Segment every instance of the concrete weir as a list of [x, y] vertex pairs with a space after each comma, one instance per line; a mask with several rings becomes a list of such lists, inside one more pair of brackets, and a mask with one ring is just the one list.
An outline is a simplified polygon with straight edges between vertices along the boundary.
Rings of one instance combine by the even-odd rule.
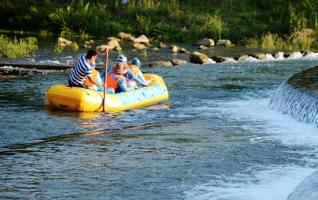
[[74, 66], [68, 65], [62, 65], [42, 64], [31, 64], [13, 63], [0, 63], [0, 77], [15, 76], [33, 75], [36, 74], [47, 74], [49, 73], [62, 71], [71, 69]]
[[70, 65], [66, 65], [60, 64], [62, 65], [45, 64], [39, 64], [35, 63], [33, 64], [27, 63], [29, 64], [23, 63], [12, 63], [6, 62], [8, 63], [0, 63], [0, 67], [9, 66], [17, 68], [33, 69], [44, 70], [65, 70], [70, 69], [74, 66]]
[[296, 74], [281, 84], [272, 97], [270, 103], [270, 107], [274, 109], [278, 110], [284, 113], [289, 114], [298, 119], [305, 122], [318, 124], [318, 66], [308, 69]]
[[308, 177], [294, 189], [294, 191], [289, 195], [287, 200], [317, 200], [318, 198], [318, 171], [316, 171]]

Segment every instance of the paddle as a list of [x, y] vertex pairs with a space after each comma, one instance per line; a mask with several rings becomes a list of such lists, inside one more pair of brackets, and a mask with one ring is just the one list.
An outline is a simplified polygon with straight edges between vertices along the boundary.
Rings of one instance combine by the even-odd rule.
[[106, 88], [107, 79], [108, 63], [108, 50], [106, 47], [105, 51], [106, 51], [105, 61], [104, 76], [104, 84], [105, 88], [104, 86], [103, 102], [103, 112], [105, 112], [106, 96], [106, 90], [107, 86]]

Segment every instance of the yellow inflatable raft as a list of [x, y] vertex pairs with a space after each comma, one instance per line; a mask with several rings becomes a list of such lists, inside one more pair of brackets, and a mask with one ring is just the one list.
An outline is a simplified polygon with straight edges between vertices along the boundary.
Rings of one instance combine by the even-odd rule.
[[[152, 80], [149, 87], [145, 87], [132, 91], [113, 94], [106, 94], [105, 102], [105, 112], [118, 112], [130, 109], [133, 109], [152, 105], [167, 101], [169, 97], [168, 92], [166, 85], [161, 76], [153, 74], [144, 74], [144, 77], [148, 80]], [[103, 111], [103, 92], [99, 92], [92, 90], [82, 88], [74, 87], [69, 87], [65, 85], [56, 85], [48, 88], [48, 89], [45, 95], [45, 105], [51, 108], [56, 109], [63, 110], [84, 112], [88, 111], [99, 112]]]

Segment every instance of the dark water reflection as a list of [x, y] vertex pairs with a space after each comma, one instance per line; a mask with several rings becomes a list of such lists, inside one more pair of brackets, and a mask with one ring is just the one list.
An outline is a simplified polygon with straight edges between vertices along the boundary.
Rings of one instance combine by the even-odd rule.
[[[311, 155], [304, 155], [299, 153], [313, 150], [309, 147], [283, 144], [280, 140], [266, 139], [270, 125], [265, 121], [243, 118], [234, 118], [224, 103], [234, 103], [251, 99], [269, 98], [281, 82], [293, 74], [316, 64], [315, 61], [287, 61], [283, 62], [229, 63], [213, 65], [185, 65], [174, 68], [145, 68], [144, 71], [162, 75], [167, 83], [170, 94], [170, 100], [168, 105], [140, 109], [117, 114], [58, 112], [45, 109], [43, 99], [46, 89], [51, 85], [66, 82], [67, 73], [58, 73], [45, 76], [20, 77], [0, 80], [0, 196], [5, 199], [169, 199], [187, 199], [187, 193], [198, 185], [209, 182], [217, 177], [231, 183], [228, 178], [238, 173], [255, 173], [268, 167], [289, 165], [306, 166]], [[209, 190], [203, 190], [202, 193], [214, 192], [219, 188], [216, 186]], [[265, 137], [259, 142], [250, 142], [260, 137]], [[231, 199], [218, 194], [217, 199]]]

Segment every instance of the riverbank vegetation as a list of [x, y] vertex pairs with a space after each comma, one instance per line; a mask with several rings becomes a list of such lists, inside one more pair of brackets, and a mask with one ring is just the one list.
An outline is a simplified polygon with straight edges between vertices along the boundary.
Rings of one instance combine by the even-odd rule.
[[11, 39], [4, 35], [0, 35], [0, 57], [14, 58], [21, 57], [29, 55], [36, 50], [37, 50], [38, 46], [37, 45], [37, 39], [33, 37], [30, 37], [18, 39], [17, 38]]
[[238, 45], [271, 49], [317, 49], [318, 17], [318, 5], [316, 0], [266, 0], [262, 1], [248, 0], [188, 0], [184, 1], [170, 0], [128, 0], [128, 3], [123, 5], [120, 0], [74, 0], [70, 1], [52, 0], [39, 1], [31, 0], [20, 1], [16, 0], [4, 0], [0, 6], [0, 22], [4, 29], [14, 29], [19, 28], [30, 31], [38, 30], [46, 33], [50, 32], [57, 33], [61, 36], [68, 38], [75, 35], [80, 35], [83, 39], [91, 36], [104, 37], [117, 34], [122, 31], [137, 35], [144, 34], [152, 38], [156, 41], [194, 43], [202, 38], [229, 39]]

